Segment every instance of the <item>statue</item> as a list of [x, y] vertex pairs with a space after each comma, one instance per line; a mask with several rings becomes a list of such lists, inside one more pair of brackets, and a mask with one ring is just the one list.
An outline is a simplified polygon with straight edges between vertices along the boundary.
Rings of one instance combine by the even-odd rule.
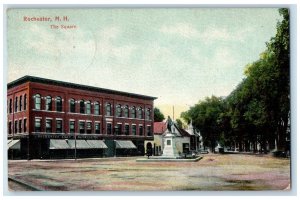
[[171, 127], [173, 124], [173, 122], [171, 118], [170, 117], [169, 115], [168, 118], [166, 122], [167, 124], [167, 128], [171, 133]]

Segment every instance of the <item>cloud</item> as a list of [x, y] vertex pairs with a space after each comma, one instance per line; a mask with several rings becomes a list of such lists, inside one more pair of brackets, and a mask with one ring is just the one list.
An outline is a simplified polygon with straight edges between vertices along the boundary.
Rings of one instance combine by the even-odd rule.
[[160, 32], [167, 34], [178, 35], [185, 38], [196, 38], [200, 35], [199, 34], [198, 30], [193, 27], [192, 25], [183, 23], [178, 23], [174, 25], [170, 25], [168, 26], [164, 25], [160, 28]]
[[165, 34], [168, 35], [174, 35], [180, 37], [182, 37], [188, 39], [195, 39], [200, 40], [205, 43], [208, 44], [213, 43], [211, 42], [229, 41], [229, 42], [234, 41], [245, 42], [246, 37], [254, 31], [254, 29], [250, 27], [241, 29], [232, 30], [227, 27], [214, 27], [216, 26], [208, 27], [202, 27], [202, 31], [193, 25], [186, 23], [177, 23], [173, 25], [163, 25], [159, 30], [160, 32]]

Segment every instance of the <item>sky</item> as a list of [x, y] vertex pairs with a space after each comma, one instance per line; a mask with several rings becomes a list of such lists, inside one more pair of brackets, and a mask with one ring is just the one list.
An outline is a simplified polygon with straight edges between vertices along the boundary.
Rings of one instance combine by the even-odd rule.
[[[174, 106], [175, 118], [179, 117], [181, 112], [186, 110], [197, 102], [213, 95], [226, 97], [245, 78], [243, 73], [246, 65], [258, 59], [260, 53], [266, 49], [266, 43], [275, 35], [277, 22], [281, 20], [277, 8], [182, 8], [130, 9], [105, 8], [101, 9], [12, 9], [8, 11], [7, 25], [8, 83], [25, 75], [29, 75], [134, 93], [158, 97], [154, 104], [167, 116], [172, 116], [172, 107]], [[35, 17], [49, 18], [53, 21], [24, 21], [24, 17], [30, 18]], [[64, 30], [61, 25], [77, 27]], [[58, 29], [51, 28], [51, 25], [58, 25]], [[61, 21], [55, 21], [56, 16], [60, 17]], [[67, 16], [68, 21], [63, 21], [63, 16]]]

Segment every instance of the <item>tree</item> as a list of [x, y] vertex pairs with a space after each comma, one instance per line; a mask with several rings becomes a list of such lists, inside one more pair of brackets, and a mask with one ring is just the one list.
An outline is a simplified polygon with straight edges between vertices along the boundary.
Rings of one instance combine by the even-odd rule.
[[155, 106], [154, 111], [154, 121], [157, 122], [162, 122], [165, 118], [163, 114], [164, 113], [160, 113], [162, 112], [157, 108]]
[[180, 119], [176, 119], [176, 123], [178, 127], [182, 129], [183, 127], [183, 123]]
[[188, 122], [192, 119], [193, 120], [193, 124], [195, 128], [199, 129], [203, 138], [205, 147], [206, 146], [210, 146], [213, 153], [216, 145], [216, 142], [219, 141], [220, 137], [220, 126], [219, 121], [221, 113], [223, 113], [224, 105], [223, 107], [223, 102], [222, 98], [213, 96], [210, 98], [207, 97], [204, 101], [199, 101], [195, 106], [191, 107], [188, 111], [181, 114], [182, 118], [187, 122]]

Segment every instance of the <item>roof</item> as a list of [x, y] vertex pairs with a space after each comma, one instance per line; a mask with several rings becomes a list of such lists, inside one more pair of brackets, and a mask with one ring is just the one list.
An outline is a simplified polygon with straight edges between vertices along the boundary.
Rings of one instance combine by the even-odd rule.
[[119, 95], [129, 97], [138, 98], [146, 100], [154, 100], [158, 98], [156, 97], [155, 97], [143, 95], [132, 93], [125, 92], [113, 90], [102, 88], [91, 86], [73, 83], [60, 81], [49, 79], [31, 76], [26, 75], [20, 78], [7, 84], [7, 88], [9, 89], [27, 82], [32, 82], [45, 84], [59, 86], [71, 88], [79, 89], [97, 92]]
[[161, 135], [165, 132], [167, 128], [165, 122], [154, 122], [154, 134], [157, 135]]

